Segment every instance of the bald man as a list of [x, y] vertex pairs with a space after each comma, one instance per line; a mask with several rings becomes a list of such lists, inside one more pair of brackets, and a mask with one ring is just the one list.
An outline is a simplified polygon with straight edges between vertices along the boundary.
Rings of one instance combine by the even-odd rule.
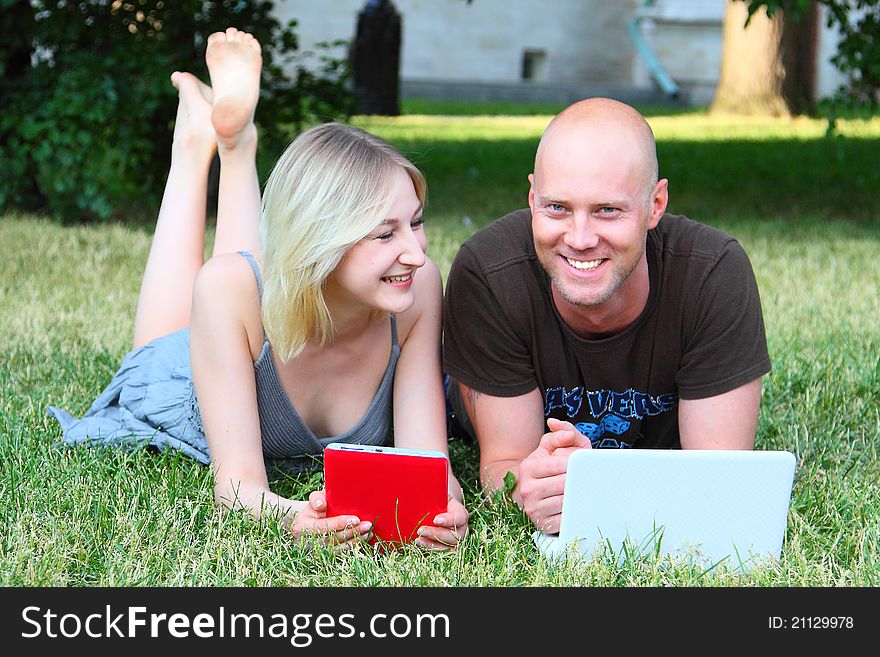
[[479, 441], [482, 482], [491, 488], [501, 488], [510, 472], [515, 478], [513, 496], [538, 528], [558, 533], [567, 461], [573, 450], [587, 448], [752, 449], [754, 442], [763, 375], [770, 370], [759, 295], [749, 260], [738, 242], [721, 231], [667, 212], [668, 180], [660, 178], [652, 129], [638, 112], [623, 103], [599, 98], [578, 102], [560, 113], [548, 126], [538, 146], [528, 197], [529, 208], [513, 212], [475, 234], [462, 246], [452, 266], [446, 288], [444, 365], [452, 380], [449, 394], [460, 424]]

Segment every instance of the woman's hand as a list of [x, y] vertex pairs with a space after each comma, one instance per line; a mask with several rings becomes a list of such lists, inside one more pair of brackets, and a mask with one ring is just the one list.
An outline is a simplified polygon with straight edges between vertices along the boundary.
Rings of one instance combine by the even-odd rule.
[[341, 516], [327, 517], [325, 493], [321, 490], [312, 492], [307, 503], [299, 510], [290, 527], [292, 535], [301, 540], [320, 540], [325, 544], [339, 549], [352, 547], [359, 542], [368, 540], [372, 527], [372, 523], [368, 521], [361, 522], [359, 518], [352, 516]]
[[419, 528], [418, 532], [419, 536], [414, 543], [423, 547], [435, 550], [446, 550], [457, 547], [464, 538], [467, 532], [469, 515], [463, 504], [450, 494], [446, 513], [438, 514], [433, 520], [434, 525], [426, 525]]

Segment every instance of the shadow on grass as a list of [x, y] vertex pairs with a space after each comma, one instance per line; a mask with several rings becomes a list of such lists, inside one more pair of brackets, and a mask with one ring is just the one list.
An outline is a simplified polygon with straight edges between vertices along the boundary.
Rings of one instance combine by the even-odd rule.
[[[670, 181], [670, 211], [710, 224], [730, 225], [741, 222], [780, 221], [782, 226], [797, 225], [799, 219], [810, 218], [875, 229], [880, 223], [880, 168], [873, 165], [880, 150], [880, 138], [838, 138], [700, 141], [661, 140], [658, 145], [661, 175]], [[527, 205], [528, 174], [532, 171], [538, 136], [525, 138], [475, 139], [400, 138], [391, 141], [424, 171], [429, 186], [428, 221], [454, 230], [453, 235], [466, 234], [505, 214]], [[159, 199], [154, 211], [134, 209], [117, 220], [118, 224], [152, 233]], [[261, 169], [263, 179], [268, 172], [265, 162]], [[69, 219], [58, 224], [71, 225]]]
[[[528, 103], [513, 101], [475, 102], [471, 101], [439, 100], [415, 98], [402, 99], [402, 115], [467, 116], [553, 116], [566, 109], [567, 103]], [[640, 105], [636, 108], [645, 116], [674, 116], [696, 113], [694, 108], [674, 103], [653, 105]]]
[[[876, 227], [880, 218], [880, 169], [872, 165], [880, 148], [880, 139], [848, 138], [754, 141], [662, 141], [657, 145], [662, 176], [670, 180], [670, 210], [707, 223], [782, 218], [794, 222], [805, 216]], [[410, 156], [425, 174], [429, 185], [429, 213], [458, 220], [467, 216], [477, 228], [508, 212], [526, 205], [528, 189], [527, 175], [532, 171], [537, 138], [524, 139], [449, 141], [409, 139], [395, 144]]]

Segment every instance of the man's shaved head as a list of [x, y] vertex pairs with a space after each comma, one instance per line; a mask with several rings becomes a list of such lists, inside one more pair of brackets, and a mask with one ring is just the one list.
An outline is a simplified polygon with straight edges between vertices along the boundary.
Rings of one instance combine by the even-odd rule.
[[591, 98], [574, 103], [556, 116], [546, 128], [538, 147], [535, 162], [535, 172], [539, 178], [543, 159], [549, 153], [556, 155], [558, 150], [590, 148], [600, 143], [613, 144], [607, 155], [611, 157], [615, 155], [632, 157], [634, 166], [640, 166], [647, 194], [658, 181], [658, 165], [654, 135], [646, 120], [634, 109], [628, 105], [608, 98]]

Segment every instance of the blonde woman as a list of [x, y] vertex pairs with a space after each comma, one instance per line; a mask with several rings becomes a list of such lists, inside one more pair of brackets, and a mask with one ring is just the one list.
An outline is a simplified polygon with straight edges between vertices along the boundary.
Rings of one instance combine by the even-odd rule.
[[[439, 354], [442, 292], [439, 270], [425, 255], [426, 239], [422, 224], [425, 184], [421, 173], [393, 147], [361, 130], [338, 124], [320, 125], [300, 135], [278, 160], [265, 187], [261, 205], [255, 162], [257, 135], [253, 120], [259, 93], [261, 47], [251, 35], [232, 28], [209, 36], [206, 54], [212, 88], [184, 72], [171, 75], [180, 98], [175, 130], [171, 167], [142, 284], [135, 323], [134, 350], [127, 355], [117, 375], [81, 421], [54, 407], [48, 410], [61, 422], [67, 443], [118, 443], [130, 440], [176, 448], [213, 466], [215, 502], [225, 507], [242, 507], [254, 514], [279, 513], [295, 536], [320, 534], [329, 544], [348, 545], [370, 534], [370, 521], [352, 517], [327, 517], [323, 491], [314, 491], [307, 501], [285, 499], [269, 490], [267, 464], [298, 469], [314, 465], [328, 442], [391, 443], [402, 447], [447, 451], [444, 401]], [[420, 528], [417, 543], [432, 550], [455, 547], [467, 531], [468, 516], [457, 480], [450, 471], [449, 508]], [[217, 225], [212, 259], [203, 264], [207, 174], [215, 148], [221, 161]]]

